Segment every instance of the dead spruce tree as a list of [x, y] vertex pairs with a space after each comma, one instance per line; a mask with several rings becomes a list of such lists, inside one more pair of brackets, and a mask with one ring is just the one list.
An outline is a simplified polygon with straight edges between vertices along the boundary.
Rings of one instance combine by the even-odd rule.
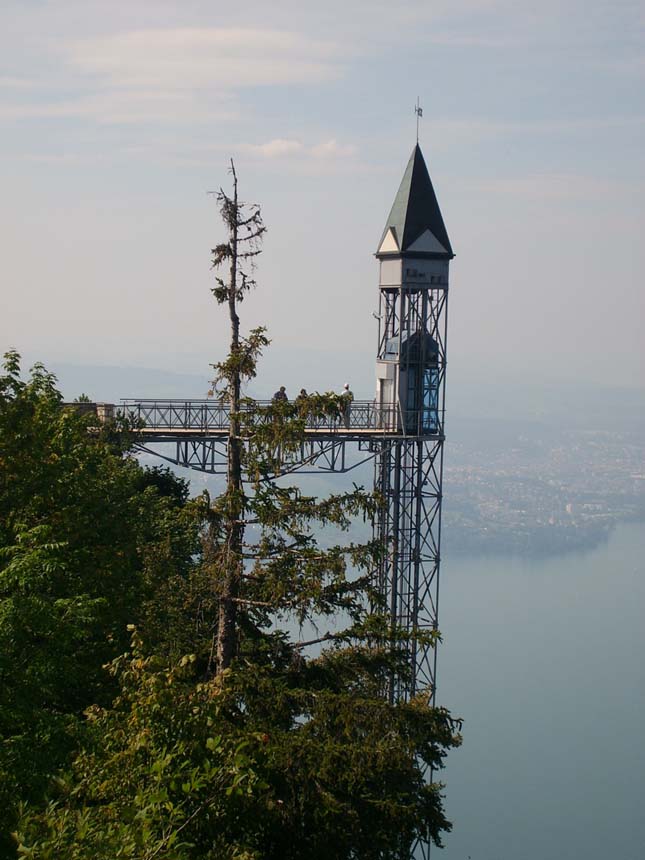
[[[227, 276], [217, 275], [212, 292], [218, 303], [228, 307], [230, 330], [229, 354], [214, 366], [213, 394], [229, 407], [228, 457], [225, 492], [211, 505], [205, 554], [216, 584], [218, 609], [210, 669], [219, 673], [229, 668], [242, 647], [243, 655], [255, 659], [256, 649], [265, 647], [269, 639], [275, 644], [275, 622], [295, 618], [301, 624], [343, 611], [356, 621], [361, 617], [370, 587], [368, 574], [348, 579], [348, 567], [370, 569], [378, 548], [374, 543], [337, 546], [323, 550], [314, 536], [314, 530], [332, 526], [347, 531], [354, 516], [371, 517], [376, 501], [359, 488], [321, 500], [303, 494], [297, 486], [286, 487], [276, 481], [284, 466], [283, 459], [296, 452], [302, 442], [306, 421], [312, 417], [340, 420], [343, 400], [334, 394], [312, 395], [299, 405], [279, 402], [264, 408], [241, 395], [244, 384], [255, 377], [258, 359], [269, 342], [265, 328], [255, 328], [246, 336], [241, 335], [238, 307], [255, 284], [254, 265], [266, 229], [258, 205], [240, 202], [235, 167], [231, 161], [232, 195], [220, 189], [217, 200], [228, 239], [213, 250], [213, 267]], [[253, 540], [247, 540], [247, 527], [253, 527]], [[331, 634], [325, 632], [319, 641], [326, 641]]]
[[218, 388], [218, 396], [227, 400], [230, 412], [226, 492], [221, 501], [216, 522], [224, 525], [224, 541], [217, 541], [213, 521], [210, 529], [211, 549], [219, 544], [217, 560], [224, 575], [220, 591], [217, 630], [216, 659], [219, 672], [229, 667], [236, 649], [237, 604], [243, 572], [244, 500], [241, 427], [240, 414], [242, 382], [255, 376], [256, 362], [263, 346], [269, 345], [262, 327], [252, 331], [247, 338], [240, 338], [240, 323], [237, 308], [247, 292], [255, 286], [255, 281], [249, 274], [260, 251], [265, 229], [259, 206], [241, 204], [238, 198], [238, 182], [234, 164], [232, 159], [230, 169], [234, 190], [230, 197], [222, 188], [216, 195], [222, 219], [228, 234], [228, 241], [213, 249], [213, 268], [228, 267], [228, 279], [216, 275], [216, 286], [211, 290], [217, 302], [228, 306], [230, 325], [230, 343], [228, 358], [214, 366], [216, 377], [213, 384]]

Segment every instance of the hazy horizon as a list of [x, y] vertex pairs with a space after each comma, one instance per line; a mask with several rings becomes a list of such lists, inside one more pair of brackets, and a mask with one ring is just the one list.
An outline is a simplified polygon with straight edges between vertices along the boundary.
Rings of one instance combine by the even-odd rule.
[[242, 198], [260, 202], [269, 229], [257, 273], [260, 286], [243, 307], [243, 327], [265, 324], [285, 355], [345, 353], [372, 372], [378, 287], [374, 252], [415, 139], [414, 103], [421, 99], [420, 139], [456, 256], [451, 266], [449, 358], [451, 372], [494, 377], [507, 365], [528, 382], [560, 379], [642, 386], [645, 367], [642, 300], [645, 124], [642, 8], [630, 0], [532, 4], [495, 0], [360, 2], [313, 8], [288, 0], [277, 8], [253, 1], [240, 8], [197, 0], [154, 3], [49, 0], [36, 4], [9, 0], [1, 11], [0, 101], [3, 257], [0, 349], [13, 345], [48, 361], [130, 365], [204, 371], [226, 333], [226, 318], [211, 298], [210, 250], [223, 236], [215, 202], [206, 192], [227, 185], [229, 157], [236, 157]]
[[[622, 386], [597, 385], [583, 381], [525, 381], [508, 373], [500, 375], [493, 380], [460, 374], [449, 369], [447, 389], [447, 434], [450, 443], [452, 418], [477, 418], [500, 421], [527, 420], [540, 421], [557, 419], [565, 425], [601, 417], [601, 424], [626, 429], [628, 425], [645, 426], [645, 388]], [[21, 356], [24, 376], [35, 361], [41, 361], [57, 378], [60, 389], [67, 401], [86, 393], [92, 400], [112, 402], [130, 398], [206, 398], [209, 387], [209, 373], [180, 373], [159, 368], [111, 365], [87, 365], [53, 361], [33, 355]], [[365, 356], [359, 365], [338, 358], [326, 363], [321, 362], [319, 353], [294, 363], [284, 351], [276, 360], [271, 348], [261, 362], [258, 377], [247, 386], [249, 396], [268, 399], [281, 384], [286, 384], [288, 394], [294, 396], [303, 385], [310, 391], [341, 390], [345, 380], [349, 379], [357, 399], [371, 399], [374, 395], [374, 364]]]

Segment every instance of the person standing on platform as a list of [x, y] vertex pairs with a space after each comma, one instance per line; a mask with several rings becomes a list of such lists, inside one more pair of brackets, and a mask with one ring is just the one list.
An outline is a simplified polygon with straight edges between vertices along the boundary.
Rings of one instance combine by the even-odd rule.
[[284, 385], [279, 388], [273, 396], [273, 402], [288, 402], [288, 397], [286, 393], [286, 389]]
[[297, 407], [300, 415], [304, 416], [307, 412], [309, 396], [305, 388], [301, 388], [299, 393], [296, 397], [294, 401], [295, 406]]
[[342, 414], [345, 427], [349, 430], [350, 424], [351, 410], [351, 406], [353, 399], [353, 395], [349, 383], [345, 383], [341, 396], [340, 394], [342, 406]]

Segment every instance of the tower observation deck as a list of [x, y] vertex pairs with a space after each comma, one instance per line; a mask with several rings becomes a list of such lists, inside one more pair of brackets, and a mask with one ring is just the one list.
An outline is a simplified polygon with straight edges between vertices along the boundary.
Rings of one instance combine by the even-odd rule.
[[[119, 414], [126, 415], [139, 430], [136, 436], [135, 449], [162, 458], [176, 465], [214, 474], [225, 472], [226, 454], [229, 426], [229, 405], [212, 399], [123, 399], [119, 405], [103, 403], [94, 405], [101, 419], [107, 421]], [[378, 403], [373, 400], [353, 400], [350, 409], [343, 417], [307, 415], [303, 441], [297, 459], [285, 462], [285, 471], [304, 471], [308, 465], [316, 471], [350, 471], [374, 455], [378, 443], [406, 437], [419, 416], [416, 410], [402, 410], [395, 403]], [[257, 420], [271, 421], [272, 401], [255, 400], [242, 405], [242, 410], [254, 409]], [[426, 435], [439, 435], [444, 415], [437, 413], [431, 417], [434, 423], [431, 427], [426, 416]], [[364, 457], [348, 456], [347, 443], [352, 443]]]

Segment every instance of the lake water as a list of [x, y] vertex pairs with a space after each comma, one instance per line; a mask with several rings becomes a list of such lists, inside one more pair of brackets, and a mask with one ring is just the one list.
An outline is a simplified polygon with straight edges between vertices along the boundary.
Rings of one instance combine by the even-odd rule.
[[636, 524], [619, 526], [604, 545], [589, 552], [540, 561], [513, 559], [450, 560], [442, 561], [440, 625], [445, 639], [439, 654], [438, 702], [464, 718], [464, 746], [449, 755], [444, 775], [447, 814], [455, 826], [444, 851], [432, 852], [438, 860], [643, 860], [645, 853], [645, 526]]

